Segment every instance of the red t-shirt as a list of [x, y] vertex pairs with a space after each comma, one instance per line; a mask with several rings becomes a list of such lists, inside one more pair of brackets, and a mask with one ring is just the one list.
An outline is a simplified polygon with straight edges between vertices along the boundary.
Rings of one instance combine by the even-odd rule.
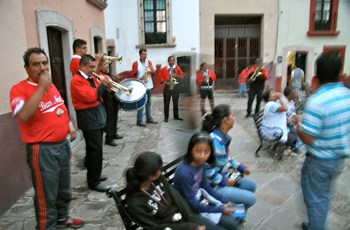
[[77, 75], [77, 73], [80, 68], [80, 61], [81, 57], [78, 55], [74, 55], [71, 60], [70, 65], [70, 70], [72, 74], [73, 77], [76, 73]]
[[241, 83], [245, 83], [247, 80], [248, 75], [247, 74], [247, 69], [243, 69], [239, 75], [239, 81], [237, 82]]
[[[62, 141], [67, 137], [68, 133], [69, 117], [67, 109], [61, 96], [54, 84], [51, 84], [49, 88], [43, 96], [34, 115], [27, 121], [23, 122], [18, 119], [19, 126], [23, 142], [28, 143], [53, 142], [58, 142]], [[11, 87], [10, 96], [10, 103], [14, 116], [21, 110], [26, 102], [37, 89], [38, 85], [35, 83], [24, 80]]]

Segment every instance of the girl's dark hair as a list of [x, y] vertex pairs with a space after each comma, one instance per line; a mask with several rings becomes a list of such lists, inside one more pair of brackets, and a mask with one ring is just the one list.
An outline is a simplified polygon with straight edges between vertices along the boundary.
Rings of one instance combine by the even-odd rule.
[[268, 102], [270, 97], [271, 91], [270, 89], [266, 89], [263, 93], [262, 97], [265, 102]]
[[141, 184], [149, 179], [149, 177], [156, 175], [157, 171], [161, 169], [163, 163], [162, 159], [160, 155], [154, 152], [144, 152], [139, 155], [135, 161], [134, 166], [133, 168], [129, 168], [126, 172], [126, 181], [127, 179], [126, 193], [127, 195], [137, 191], [139, 191]]
[[219, 127], [223, 119], [231, 114], [231, 110], [228, 104], [220, 104], [216, 106], [215, 106], [213, 110], [212, 114], [207, 114], [204, 119], [202, 123], [202, 130], [207, 132], [210, 133], [214, 130], [215, 127]]
[[183, 159], [184, 162], [188, 164], [191, 164], [193, 160], [192, 151], [193, 148], [196, 144], [201, 143], [206, 143], [210, 146], [211, 150], [211, 153], [207, 161], [206, 162], [210, 164], [214, 164], [215, 163], [214, 148], [212, 139], [209, 134], [210, 133], [204, 132], [197, 132], [199, 133], [195, 133], [191, 138], [188, 145], [188, 149]]
[[283, 93], [285, 93], [283, 94], [287, 97], [291, 94], [292, 94], [295, 89], [295, 87], [291, 86], [286, 86]]

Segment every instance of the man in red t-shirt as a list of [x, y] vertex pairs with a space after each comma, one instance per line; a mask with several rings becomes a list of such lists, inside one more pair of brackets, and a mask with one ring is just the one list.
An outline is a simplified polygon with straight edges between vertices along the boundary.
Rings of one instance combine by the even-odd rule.
[[49, 71], [48, 59], [46, 53], [41, 48], [30, 48], [23, 54], [24, 66], [28, 75], [27, 79], [20, 82], [12, 87], [10, 93], [10, 102], [14, 117], [16, 117], [18, 121], [22, 139], [27, 145], [27, 161], [32, 173], [33, 186], [35, 190], [35, 195], [34, 204], [36, 212], [37, 228], [41, 230], [48, 229], [54, 229], [64, 227], [72, 227], [77, 228], [85, 225], [83, 220], [70, 217], [68, 211], [72, 193], [70, 181], [70, 164], [71, 150], [67, 135], [70, 134], [70, 141], [76, 139], [76, 131], [72, 123], [70, 122], [68, 113], [63, 100], [57, 89], [51, 81], [51, 77]]
[[164, 113], [165, 119], [163, 121], [168, 122], [169, 114], [169, 110], [170, 100], [172, 96], [173, 104], [173, 115], [175, 120], [180, 120], [182, 121], [183, 119], [179, 117], [178, 110], [178, 102], [180, 93], [179, 91], [178, 84], [183, 77], [184, 77], [184, 73], [178, 65], [175, 65], [175, 57], [173, 56], [169, 56], [168, 59], [168, 65], [164, 67], [160, 70], [159, 75], [158, 75], [160, 83], [164, 83], [165, 84], [163, 92], [164, 102]]
[[87, 43], [85, 40], [81, 39], [76, 39], [73, 43], [73, 50], [74, 54], [72, 58], [71, 59], [70, 66], [70, 70], [73, 76], [77, 73], [80, 68], [80, 64], [79, 64], [81, 56], [85, 55], [87, 52]]

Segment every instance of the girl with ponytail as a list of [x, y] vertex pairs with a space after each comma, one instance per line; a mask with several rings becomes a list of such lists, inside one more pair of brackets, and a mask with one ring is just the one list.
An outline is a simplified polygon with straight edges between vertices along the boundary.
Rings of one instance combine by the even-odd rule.
[[206, 228], [192, 212], [186, 201], [181, 196], [167, 181], [161, 173], [161, 168], [163, 163], [160, 155], [154, 152], [144, 152], [138, 156], [134, 164], [134, 166], [126, 171], [126, 176], [127, 182], [126, 191], [127, 209], [128, 213], [146, 229], [160, 229], [158, 230], [169, 228], [173, 230], [205, 230]]
[[250, 171], [248, 167], [232, 158], [229, 153], [229, 147], [232, 139], [228, 132], [234, 127], [235, 117], [228, 104], [218, 104], [213, 110], [212, 114], [208, 114], [206, 115], [202, 124], [202, 130], [207, 131], [210, 135], [213, 141], [213, 150], [215, 157], [215, 164], [213, 167], [206, 169], [206, 175], [209, 182], [218, 193], [222, 196], [228, 198], [228, 200], [237, 204], [244, 204], [247, 209], [256, 203], [256, 196], [255, 194], [256, 186], [255, 182], [246, 178], [231, 178], [229, 172], [233, 170], [237, 170], [242, 174], [249, 175]]

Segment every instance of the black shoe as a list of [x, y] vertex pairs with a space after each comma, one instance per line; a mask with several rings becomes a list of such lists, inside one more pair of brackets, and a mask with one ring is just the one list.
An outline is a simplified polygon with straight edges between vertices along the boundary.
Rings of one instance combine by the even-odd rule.
[[112, 137], [115, 139], [123, 139], [124, 137], [122, 135], [116, 134]]
[[144, 124], [137, 124], [137, 126], [143, 127], [147, 126]]
[[308, 230], [308, 224], [306, 223], [302, 223], [302, 226], [301, 226], [303, 230]]
[[178, 117], [173, 119], [177, 120], [183, 121], [183, 118]]
[[147, 123], [153, 124], [157, 124], [159, 122], [153, 121], [147, 121]]
[[164, 119], [164, 122], [168, 122], [168, 119]]
[[253, 116], [250, 114], [246, 114], [245, 118], [246, 117], [247, 118]]
[[93, 187], [90, 187], [90, 189], [98, 192], [105, 192], [107, 189], [108, 188], [104, 185], [100, 183], [100, 184], [97, 185]]
[[99, 179], [99, 181], [105, 181], [109, 178], [105, 175], [101, 175]]
[[105, 144], [108, 145], [113, 146], [117, 146], [118, 145], [116, 141], [117, 140], [113, 140], [111, 141], [106, 141]]

